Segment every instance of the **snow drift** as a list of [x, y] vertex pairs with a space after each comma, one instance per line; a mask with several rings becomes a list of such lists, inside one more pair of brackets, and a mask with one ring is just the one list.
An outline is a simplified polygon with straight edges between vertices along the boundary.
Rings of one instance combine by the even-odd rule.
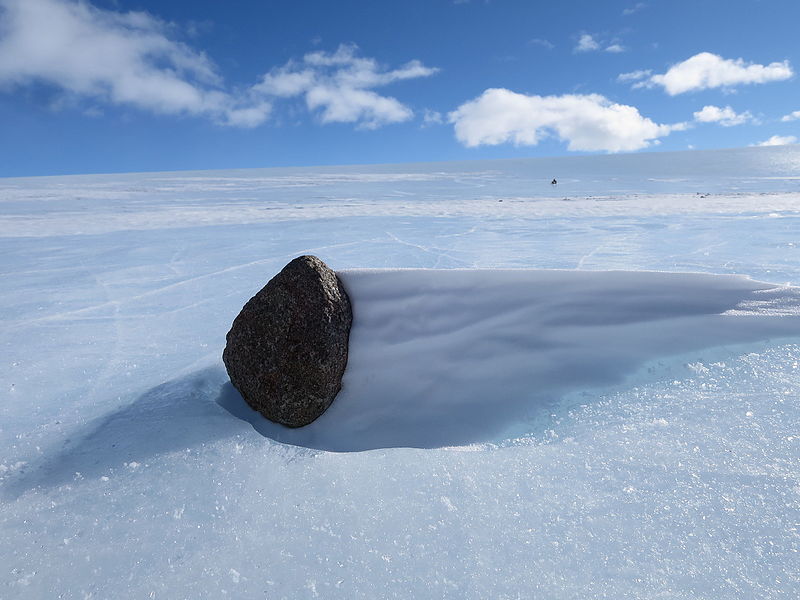
[[405, 446], [427, 448], [509, 439], [539, 410], [568, 391], [617, 383], [647, 361], [713, 346], [800, 335], [800, 289], [757, 282], [744, 277], [686, 273], [541, 271], [529, 270], [352, 270], [339, 273], [353, 302], [354, 322], [350, 340], [350, 355], [342, 390], [333, 405], [311, 425], [294, 430], [273, 424], [249, 409], [229, 385], [220, 401], [232, 413], [251, 422], [259, 432], [277, 441], [335, 451]]

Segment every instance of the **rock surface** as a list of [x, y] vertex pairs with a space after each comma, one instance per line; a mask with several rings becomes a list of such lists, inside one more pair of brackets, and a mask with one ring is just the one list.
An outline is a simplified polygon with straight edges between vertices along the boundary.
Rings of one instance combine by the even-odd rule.
[[228, 332], [223, 359], [232, 383], [250, 406], [272, 421], [292, 427], [300, 427], [311, 423], [328, 408], [341, 388], [341, 380], [347, 363], [349, 334], [352, 321], [351, 305], [345, 290], [334, 272], [316, 256], [302, 256], [293, 260], [245, 305]]

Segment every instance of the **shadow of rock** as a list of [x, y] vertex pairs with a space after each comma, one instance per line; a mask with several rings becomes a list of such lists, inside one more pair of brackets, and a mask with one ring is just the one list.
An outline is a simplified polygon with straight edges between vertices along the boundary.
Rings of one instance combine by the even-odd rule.
[[[356, 452], [386, 448], [437, 448], [472, 444], [492, 441], [512, 422], [527, 418], [532, 410], [546, 401], [531, 398], [517, 414], [510, 414], [511, 410], [499, 411], [490, 401], [483, 406], [472, 406], [469, 413], [442, 415], [437, 419], [427, 420], [429, 414], [421, 415], [390, 410], [383, 414], [365, 412], [363, 419], [352, 419], [349, 415], [354, 399], [341, 395], [328, 410], [314, 422], [301, 428], [290, 428], [270, 421], [249, 406], [229, 381], [221, 387], [218, 404], [234, 417], [250, 424], [257, 433], [276, 442], [317, 450], [340, 452]], [[354, 400], [356, 404], [368, 403], [371, 398], [364, 397]]]
[[7, 481], [2, 494], [13, 499], [34, 488], [54, 488], [74, 480], [78, 472], [82, 478], [98, 478], [131, 463], [142, 463], [153, 457], [229, 437], [246, 430], [240, 420], [233, 419], [221, 409], [218, 400], [220, 386], [228, 378], [221, 366], [203, 370], [152, 388], [132, 403], [82, 426], [61, 448], [49, 453], [37, 463], [32, 463], [26, 471]]

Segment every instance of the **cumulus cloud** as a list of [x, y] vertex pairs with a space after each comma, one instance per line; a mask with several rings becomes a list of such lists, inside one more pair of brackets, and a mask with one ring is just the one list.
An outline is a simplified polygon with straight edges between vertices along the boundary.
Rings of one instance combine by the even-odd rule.
[[794, 73], [788, 61], [774, 62], [767, 65], [746, 62], [742, 59], [725, 59], [718, 55], [707, 52], [702, 52], [674, 65], [663, 74], [655, 74], [636, 83], [633, 87], [650, 87], [661, 86], [671, 96], [693, 91], [715, 88], [729, 88], [739, 85], [764, 83], [789, 79]]
[[635, 107], [614, 103], [599, 94], [550, 96], [523, 95], [506, 89], [486, 89], [479, 97], [463, 104], [447, 116], [454, 125], [457, 139], [466, 146], [493, 145], [510, 142], [519, 145], [537, 145], [545, 136], [554, 135], [567, 143], [569, 151], [605, 151], [610, 152], [633, 151], [659, 143], [658, 138], [668, 135], [672, 131], [685, 129], [687, 124], [662, 125], [642, 116]]
[[783, 116], [781, 119], [782, 122], [787, 122], [796, 120], [800, 120], [800, 110], [798, 110]]
[[185, 114], [208, 117], [221, 124], [248, 127], [262, 123], [269, 116], [270, 104], [245, 93], [235, 96], [221, 89], [221, 79], [212, 63], [204, 54], [168, 37], [169, 29], [165, 23], [146, 13], [134, 12], [123, 13], [99, 9], [87, 3], [70, 0], [0, 0], [0, 86], [23, 86], [35, 82], [49, 84], [76, 96], [121, 105], [128, 105], [162, 114]]
[[704, 123], [711, 123], [715, 122], [725, 127], [739, 125], [753, 120], [753, 115], [748, 111], [741, 113], [737, 113], [729, 106], [722, 108], [712, 105], [708, 105], [703, 107], [700, 111], [694, 112], [693, 116], [696, 121]]
[[778, 146], [794, 144], [798, 142], [798, 138], [794, 136], [784, 136], [774, 135], [767, 140], [760, 142], [756, 143], [755, 146]]
[[372, 129], [387, 124], [409, 120], [413, 115], [412, 110], [395, 98], [378, 94], [371, 89], [400, 81], [430, 76], [439, 71], [435, 68], [427, 67], [417, 60], [413, 60], [396, 69], [388, 70], [371, 58], [359, 56], [357, 47], [351, 44], [342, 45], [334, 52], [314, 52], [305, 55], [301, 61], [292, 61], [266, 74], [253, 90], [268, 97], [303, 97], [309, 110], [317, 112], [322, 123], [346, 122], [357, 123], [359, 127]]
[[118, 12], [100, 9], [83, 0], [0, 0], [0, 90], [40, 83], [60, 89], [67, 100], [54, 102], [55, 106], [75, 106], [75, 99], [87, 100], [92, 104], [108, 104], [130, 106], [160, 114], [202, 116], [224, 126], [254, 127], [266, 122], [277, 100], [303, 96], [308, 109], [318, 113], [323, 123], [346, 122], [369, 128], [410, 119], [413, 115], [412, 110], [394, 98], [378, 94], [372, 89], [396, 82], [431, 75], [437, 71], [413, 60], [394, 70], [385, 69], [372, 59], [359, 56], [355, 45], [342, 45], [334, 52], [311, 52], [298, 62], [293, 61], [264, 75], [257, 85], [234, 90], [226, 89], [216, 67], [206, 55], [173, 38], [174, 27], [144, 12]]
[[600, 44], [594, 39], [592, 35], [588, 34], [582, 34], [579, 39], [577, 44], [574, 49], [575, 52], [586, 52], [595, 51], [600, 49]]
[[605, 48], [605, 51], [611, 53], [621, 53], [625, 51], [625, 48], [619, 44], [618, 43], [614, 43]]

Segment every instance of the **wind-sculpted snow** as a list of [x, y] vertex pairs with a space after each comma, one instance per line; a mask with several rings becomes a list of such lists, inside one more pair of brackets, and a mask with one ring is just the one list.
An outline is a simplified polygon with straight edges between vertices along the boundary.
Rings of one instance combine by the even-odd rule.
[[[418, 165], [114, 175], [0, 181], [0, 594], [1, 598], [571, 598], [783, 599], [797, 596], [800, 496], [800, 369], [796, 286], [800, 286], [800, 149], [788, 147], [730, 151]], [[331, 428], [282, 444], [281, 432], [260, 434], [239, 411], [220, 359], [227, 330], [243, 304], [293, 257], [314, 253], [339, 271], [357, 299], [351, 371], [329, 415]]]
[[343, 388], [334, 404], [310, 426], [294, 430], [275, 425], [249, 409], [231, 388], [224, 393], [222, 402], [231, 412], [249, 420], [259, 432], [275, 440], [327, 450], [361, 450], [386, 447], [438, 447], [505, 441], [520, 433], [519, 425], [567, 392], [619, 383], [644, 363], [709, 347], [800, 335], [800, 288], [777, 287], [739, 277], [673, 273], [480, 270], [358, 270], [339, 273], [352, 301], [356, 317], [351, 335], [350, 355]]
[[250, 421], [261, 434], [279, 441], [328, 450], [359, 450], [403, 446], [426, 448], [504, 441], [520, 433], [520, 425], [567, 392], [618, 383], [646, 362], [721, 345], [800, 336], [800, 288], [778, 287], [738, 277], [680, 273], [473, 270], [369, 270], [341, 272], [356, 314], [350, 341], [350, 355], [343, 388], [333, 406], [311, 425], [294, 431], [275, 425], [249, 409], [232, 389], [225, 390], [221, 403], [233, 413]]

